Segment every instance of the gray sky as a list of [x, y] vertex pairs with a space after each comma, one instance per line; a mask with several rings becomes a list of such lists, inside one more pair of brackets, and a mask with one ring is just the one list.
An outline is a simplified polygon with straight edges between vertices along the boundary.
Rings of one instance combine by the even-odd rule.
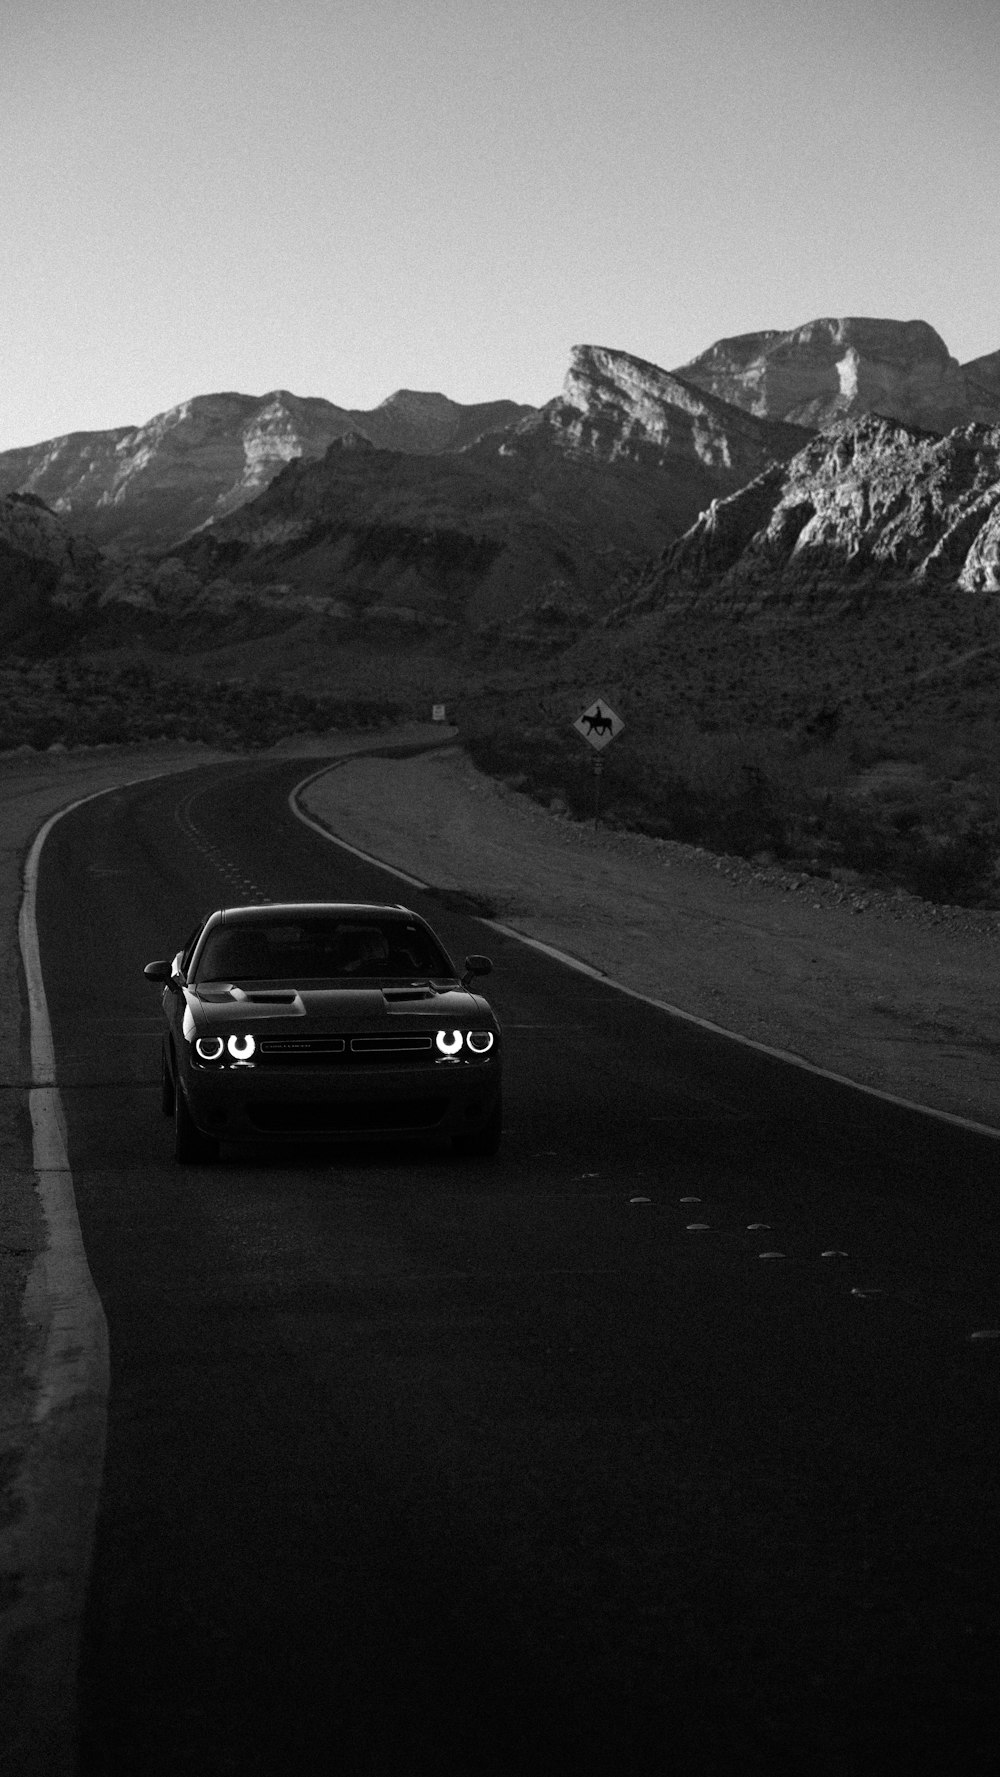
[[961, 361], [1000, 348], [999, 4], [984, 0], [0, 0], [0, 339], [0, 449], [75, 430], [134, 424], [199, 392], [285, 388], [352, 406], [373, 406], [398, 386], [441, 390], [460, 402], [507, 397], [539, 404], [559, 392], [573, 343], [619, 347], [671, 368], [726, 334], [793, 326], [820, 315], [858, 314], [929, 320]]

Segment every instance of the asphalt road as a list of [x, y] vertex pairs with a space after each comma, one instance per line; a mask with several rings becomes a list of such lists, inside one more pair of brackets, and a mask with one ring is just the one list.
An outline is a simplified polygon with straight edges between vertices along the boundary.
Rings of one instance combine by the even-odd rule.
[[[289, 816], [285, 797], [305, 768], [294, 761], [210, 768], [105, 795], [61, 820], [42, 853], [38, 924], [84, 1242], [110, 1326], [112, 1377], [107, 1464], [80, 1674], [81, 1777], [325, 1777], [605, 1772], [862, 1774], [994, 1771], [1000, 1742], [1000, 1558], [997, 1424], [1000, 1342], [971, 1335], [1000, 1329], [998, 1145], [731, 1045], [565, 968], [329, 844]], [[319, 1149], [291, 1156], [228, 1151], [217, 1168], [178, 1169], [158, 1103], [159, 1001], [141, 966], [176, 950], [203, 911], [256, 896], [405, 900], [427, 915], [453, 951], [493, 954], [492, 999], [507, 1033], [507, 1133], [498, 1159], [468, 1162], [441, 1151]]]

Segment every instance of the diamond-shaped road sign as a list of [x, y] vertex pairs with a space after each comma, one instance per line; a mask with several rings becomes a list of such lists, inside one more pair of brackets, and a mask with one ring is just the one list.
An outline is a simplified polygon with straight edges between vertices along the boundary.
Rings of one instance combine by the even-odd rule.
[[599, 698], [571, 724], [594, 749], [601, 750], [624, 729], [625, 723], [606, 700]]

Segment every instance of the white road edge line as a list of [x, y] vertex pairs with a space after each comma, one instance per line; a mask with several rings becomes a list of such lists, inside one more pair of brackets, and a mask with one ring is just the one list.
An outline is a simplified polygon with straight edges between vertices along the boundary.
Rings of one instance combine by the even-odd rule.
[[50, 815], [35, 836], [24, 865], [18, 932], [30, 1024], [32, 1160], [48, 1243], [36, 1258], [25, 1289], [23, 1315], [36, 1340], [45, 1342], [32, 1370], [34, 1433], [22, 1485], [26, 1510], [15, 1530], [22, 1565], [28, 1575], [23, 1598], [8, 1615], [7, 1647], [19, 1640], [29, 1672], [24, 1680], [32, 1705], [20, 1727], [24, 1776], [68, 1777], [75, 1768], [75, 1706], [80, 1624], [86, 1600], [105, 1457], [109, 1371], [108, 1329], [104, 1310], [86, 1259], [68, 1156], [65, 1113], [56, 1081], [54, 1045], [43, 979], [36, 918], [38, 877], [42, 849], [54, 825], [71, 811], [98, 797], [172, 773], [149, 773], [76, 799]]
[[[501, 922], [470, 914], [479, 922], [623, 994], [690, 1024], [813, 1075], [895, 1106], [1000, 1142], [1000, 1129], [899, 1096], [822, 1067], [798, 1055], [766, 1045], [621, 983], [594, 966]], [[419, 889], [430, 891], [433, 886], [340, 838], [319, 822], [306, 814], [296, 801], [300, 793], [332, 768], [327, 766], [310, 774], [291, 790], [288, 801], [292, 813], [324, 838], [355, 856], [388, 872]], [[350, 756], [337, 763], [348, 764]]]

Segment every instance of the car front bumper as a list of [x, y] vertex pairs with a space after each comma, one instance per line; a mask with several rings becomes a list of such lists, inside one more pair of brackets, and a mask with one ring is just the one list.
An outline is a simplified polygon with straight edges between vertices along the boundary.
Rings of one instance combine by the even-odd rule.
[[191, 1118], [203, 1133], [229, 1142], [290, 1141], [355, 1141], [419, 1137], [446, 1137], [474, 1133], [494, 1115], [500, 1093], [501, 1072], [497, 1059], [471, 1065], [439, 1066], [417, 1071], [413, 1067], [334, 1070], [246, 1067], [217, 1070], [187, 1067], [183, 1083]]

